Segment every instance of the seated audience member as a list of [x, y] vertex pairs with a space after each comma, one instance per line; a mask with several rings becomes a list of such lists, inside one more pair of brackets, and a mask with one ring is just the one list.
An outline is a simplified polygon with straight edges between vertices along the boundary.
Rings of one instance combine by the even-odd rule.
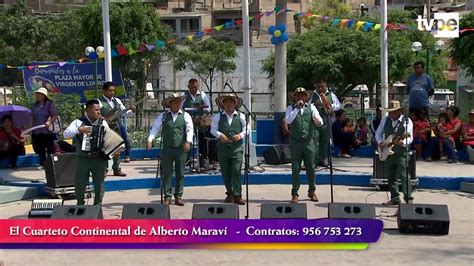
[[[436, 127], [436, 135], [438, 139], [438, 142], [440, 154], [441, 158], [446, 157], [450, 157], [450, 159], [453, 155], [450, 156], [451, 152], [449, 147], [454, 147], [455, 143], [453, 137], [447, 133], [447, 132], [452, 130], [453, 128], [452, 124], [450, 122], [447, 114], [445, 113], [440, 113], [438, 117], [438, 123]], [[447, 146], [447, 150], [443, 149]]]
[[377, 106], [376, 113], [376, 117], [370, 123], [370, 127], [369, 127], [371, 134], [372, 138], [371, 140], [372, 146], [377, 147], [377, 145], [375, 139], [375, 133], [377, 129], [380, 124], [382, 117], [381, 105], [379, 103]]
[[0, 159], [10, 158], [11, 162], [10, 168], [17, 169], [17, 164], [18, 156], [25, 154], [24, 140], [21, 136], [21, 130], [18, 128], [12, 126], [12, 117], [9, 115], [4, 115], [2, 118], [2, 122], [3, 126], [0, 129]]
[[360, 117], [357, 121], [357, 126], [355, 130], [355, 134], [358, 141], [359, 140], [361, 143], [361, 145], [367, 145], [368, 143], [368, 129], [366, 124], [367, 122], [365, 118], [364, 117]]
[[413, 114], [411, 119], [412, 119], [414, 127], [414, 139], [413, 144], [416, 151], [416, 155], [417, 159], [423, 158], [427, 161], [431, 161], [431, 157], [430, 140], [428, 137], [431, 132], [431, 128], [430, 123], [427, 118], [425, 111], [422, 109], [417, 109]]
[[[333, 124], [332, 127], [333, 141], [335, 146], [340, 148], [341, 150], [340, 156], [344, 158], [349, 158], [353, 157], [350, 154], [351, 150], [358, 147], [360, 145], [360, 141], [356, 140], [354, 132], [350, 132], [350, 127], [347, 127], [347, 118], [344, 110], [339, 110], [335, 112], [336, 114], [336, 119]], [[348, 132], [345, 131], [348, 130]]]
[[446, 112], [448, 116], [450, 125], [452, 126], [452, 129], [447, 131], [446, 134], [451, 136], [455, 143], [455, 147], [454, 145], [453, 150], [458, 149], [462, 149], [461, 134], [462, 136], [462, 122], [458, 117], [460, 113], [460, 111], [459, 107], [455, 106], [451, 106], [447, 107]]
[[465, 146], [467, 150], [469, 157], [470, 163], [474, 162], [474, 109], [471, 109], [470, 113], [469, 114], [469, 118], [468, 123], [465, 124], [463, 128], [463, 143]]

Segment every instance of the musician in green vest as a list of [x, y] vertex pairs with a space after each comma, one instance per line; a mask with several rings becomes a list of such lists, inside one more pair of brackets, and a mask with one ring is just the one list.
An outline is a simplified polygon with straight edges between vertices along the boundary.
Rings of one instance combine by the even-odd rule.
[[[381, 151], [391, 148], [394, 152], [394, 154], [389, 156], [384, 163], [385, 174], [388, 180], [391, 199], [387, 202], [383, 204], [387, 206], [392, 205], [398, 205], [401, 203], [399, 189], [400, 181], [401, 183], [405, 202], [410, 203], [413, 199], [411, 196], [412, 190], [411, 185], [411, 181], [407, 175], [407, 146], [411, 144], [413, 140], [413, 123], [408, 117], [402, 114], [402, 108], [399, 101], [390, 101], [389, 107], [384, 110], [388, 112], [388, 116], [383, 117], [376, 131], [376, 140]], [[394, 137], [392, 142], [386, 144], [386, 138], [392, 135]]]
[[219, 140], [217, 144], [217, 153], [224, 182], [226, 189], [226, 195], [225, 202], [229, 203], [232, 202], [239, 205], [244, 205], [245, 201], [242, 199], [241, 176], [241, 170], [243, 159], [243, 142], [245, 138], [249, 133], [245, 117], [246, 116], [237, 110], [243, 105], [243, 100], [234, 94], [224, 94], [217, 98], [216, 102], [219, 108], [224, 110], [213, 117], [211, 128], [211, 133]]
[[323, 125], [315, 128], [314, 136], [315, 150], [315, 166], [328, 167], [326, 160], [328, 156], [328, 147], [330, 139], [330, 133], [331, 119], [333, 116], [335, 111], [341, 110], [341, 105], [336, 95], [328, 90], [327, 80], [319, 80], [316, 85], [316, 89], [313, 93], [310, 102], [314, 104], [323, 120]]
[[193, 140], [193, 125], [191, 116], [180, 108], [181, 102], [185, 99], [178, 93], [174, 93], [169, 97], [165, 98], [162, 102], [163, 107], [168, 110], [159, 115], [155, 121], [149, 134], [147, 144], [147, 150], [151, 149], [153, 141], [161, 130], [161, 137], [162, 148], [160, 153], [162, 172], [162, 180], [164, 195], [164, 204], [171, 205], [172, 189], [172, 185], [173, 163], [176, 177], [176, 184], [174, 196], [176, 205], [180, 206], [184, 206], [184, 202], [182, 199], [184, 184], [184, 173], [186, 160]]
[[[115, 87], [112, 82], [108, 81], [103, 84], [103, 95], [99, 98], [101, 110], [101, 114], [108, 123], [111, 129], [121, 135], [120, 129], [121, 117], [124, 116], [131, 116], [136, 110], [135, 106], [132, 106], [128, 109], [124, 106], [120, 99], [114, 97], [115, 93]], [[120, 164], [120, 159], [119, 154], [113, 158], [113, 165], [112, 167], [114, 176], [126, 176], [126, 174], [121, 171]]]
[[[211, 106], [209, 98], [203, 91], [199, 90], [199, 84], [197, 79], [193, 78], [188, 81], [188, 91], [181, 94], [181, 96], [185, 98], [182, 104], [181, 108], [185, 111], [189, 113], [193, 118], [197, 115], [209, 114], [211, 111]], [[186, 110], [188, 109], [194, 109], [192, 110]]]
[[82, 145], [84, 133], [92, 133], [92, 125], [100, 125], [108, 127], [107, 122], [100, 118], [100, 109], [98, 100], [89, 100], [86, 104], [86, 112], [85, 116], [72, 122], [69, 127], [65, 129], [63, 134], [65, 139], [73, 138], [76, 148], [77, 160], [75, 178], [75, 193], [77, 201], [77, 205], [85, 205], [84, 197], [85, 189], [89, 181], [90, 174], [92, 174], [95, 194], [94, 201], [94, 205], [101, 204], [104, 193], [104, 170], [108, 162], [107, 158], [99, 152], [87, 151], [82, 150]]
[[323, 121], [314, 105], [310, 103], [306, 103], [311, 93], [304, 88], [300, 87], [293, 92], [289, 92], [289, 97], [294, 103], [294, 105], [287, 106], [285, 118], [290, 127], [290, 148], [292, 172], [292, 188], [291, 193], [292, 197], [291, 202], [297, 204], [299, 195], [298, 191], [300, 187], [300, 178], [299, 176], [301, 169], [302, 160], [305, 166], [308, 183], [308, 196], [311, 201], [318, 201], [315, 191], [315, 167], [314, 163], [315, 155], [315, 148], [313, 136], [315, 131], [314, 127], [323, 125]]

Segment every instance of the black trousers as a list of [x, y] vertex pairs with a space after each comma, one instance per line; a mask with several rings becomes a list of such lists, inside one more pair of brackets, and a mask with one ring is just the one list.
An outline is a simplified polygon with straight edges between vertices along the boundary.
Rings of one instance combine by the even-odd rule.
[[45, 134], [41, 133], [43, 134], [33, 134], [32, 137], [32, 143], [35, 153], [39, 155], [40, 163], [41, 166], [44, 166], [44, 162], [46, 159], [46, 151], [48, 155], [53, 154], [54, 154], [55, 150], [54, 145], [54, 141], [55, 137], [54, 134]]
[[16, 167], [19, 155], [25, 155], [25, 149], [24, 145], [20, 144], [10, 144], [8, 150], [6, 151], [0, 151], [0, 159], [9, 158], [10, 158], [12, 167]]

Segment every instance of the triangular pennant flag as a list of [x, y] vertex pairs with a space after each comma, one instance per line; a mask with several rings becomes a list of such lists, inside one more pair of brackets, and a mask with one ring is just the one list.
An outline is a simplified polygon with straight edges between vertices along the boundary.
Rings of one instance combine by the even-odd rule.
[[193, 39], [193, 35], [188, 35], [187, 38], [191, 43]]
[[17, 67], [13, 66], [7, 65], [7, 68], [15, 68]]
[[304, 15], [305, 17], [309, 17], [313, 16], [313, 14], [308, 12], [309, 13], [305, 13]]
[[360, 30], [362, 26], [367, 22], [363, 21], [358, 21], [356, 24], [356, 29], [359, 30]]
[[201, 38], [205, 35], [204, 32], [200, 31], [198, 32], [196, 32], [195, 35], [196, 37]]
[[27, 69], [31, 70], [36, 66], [27, 66]]
[[148, 51], [151, 51], [157, 47], [154, 45], [147, 45], [149, 44], [145, 45]]
[[139, 52], [143, 53], [147, 51], [147, 49], [145, 45], [141, 45], [138, 50]]
[[334, 20], [333, 18], [332, 26], [336, 26], [340, 23], [341, 19], [337, 18], [335, 18]]
[[174, 39], [170, 38], [169, 40], [168, 38], [166, 42], [169, 44], [176, 43], [176, 39]]
[[364, 24], [363, 31], [368, 31], [373, 27], [374, 23], [368, 22]]
[[252, 17], [249, 17], [249, 22], [253, 20], [254, 18], [254, 16], [250, 16]]
[[288, 10], [285, 9], [283, 9], [281, 10], [277, 12], [276, 11], [276, 15], [279, 15], [286, 12]]
[[78, 62], [79, 61], [73, 60], [71, 60], [66, 63], [70, 64], [74, 64]]
[[303, 13], [299, 12], [298, 12], [294, 14], [298, 17], [302, 17], [303, 15]]
[[273, 14], [274, 10], [269, 11], [265, 12], [265, 16], [269, 16]]
[[38, 68], [46, 68], [50, 66], [51, 65], [38, 65]]
[[58, 65], [62, 67], [63, 66], [67, 64], [69, 62], [59, 62]]
[[26, 67], [24, 66], [17, 66], [16, 68], [20, 70], [24, 69]]
[[217, 31], [219, 31], [223, 29], [225, 25], [223, 24], [221, 25], [216, 26], [213, 28]]
[[118, 57], [119, 55], [119, 54], [115, 48], [112, 48], [111, 51], [111, 57]]
[[166, 46], [166, 42], [162, 40], [157, 40], [155, 44], [157, 48], [161, 48]]
[[264, 15], [264, 13], [259, 13], [254, 17], [258, 20], [260, 20]]
[[344, 27], [347, 23], [349, 20], [350, 19], [341, 19], [340, 24], [339, 23], [340, 27]]
[[347, 23], [347, 27], [349, 28], [352, 27], [355, 21], [354, 19], [350, 19]]
[[381, 26], [380, 24], [375, 24], [374, 29], [375, 30], [379, 30]]
[[211, 28], [206, 28], [205, 30], [204, 28], [204, 32], [206, 35], [210, 35], [208, 34], [212, 33], [213, 29]]
[[243, 23], [242, 19], [237, 19], [235, 22], [236, 25], [242, 25], [242, 21]]
[[121, 44], [118, 44], [116, 47], [119, 55], [124, 55], [128, 54], [128, 52], [126, 48]]
[[137, 53], [137, 50], [136, 50], [131, 47], [127, 50], [129, 51], [129, 55], [133, 55], [133, 54]]
[[234, 24], [231, 20], [230, 22], [226, 22], [224, 25], [225, 28], [229, 28], [233, 26]]
[[275, 6], [274, 11], [275, 13], [279, 13], [281, 11], [281, 7], [277, 6]]

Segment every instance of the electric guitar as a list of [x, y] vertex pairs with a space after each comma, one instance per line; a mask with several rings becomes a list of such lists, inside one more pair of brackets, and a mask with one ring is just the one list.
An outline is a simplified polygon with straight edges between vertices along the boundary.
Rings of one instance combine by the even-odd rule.
[[393, 147], [395, 143], [406, 138], [410, 136], [410, 134], [405, 134], [401, 136], [398, 136], [394, 134], [388, 136], [384, 139], [383, 144], [385, 144], [383, 148], [379, 146], [377, 151], [379, 156], [380, 161], [386, 161], [388, 157], [394, 154]]

